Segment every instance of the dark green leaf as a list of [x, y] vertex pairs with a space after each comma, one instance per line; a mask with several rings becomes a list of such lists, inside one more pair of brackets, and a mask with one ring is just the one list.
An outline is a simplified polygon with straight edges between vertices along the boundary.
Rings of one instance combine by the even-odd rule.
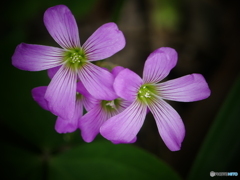
[[240, 133], [239, 129], [240, 125], [240, 76], [236, 82], [234, 86], [228, 96], [213, 124], [208, 134], [207, 135], [203, 145], [196, 159], [193, 167], [189, 175], [188, 180], [194, 180], [211, 179], [209, 174], [211, 171], [218, 172], [239, 172], [240, 168], [239, 158], [240, 160], [240, 140], [239, 142]]
[[89, 180], [94, 179], [94, 180], [98, 179], [131, 180], [145, 180], [154, 179], [158, 180], [161, 179], [168, 180], [180, 179], [178, 175], [169, 167], [164, 163], [152, 155], [147, 153], [144, 151], [131, 145], [115, 145], [109, 142], [102, 141], [89, 144], [85, 144], [76, 148], [70, 150], [64, 153], [58, 155], [52, 158], [50, 164], [50, 170], [49, 174], [51, 179], [63, 180], [68, 179], [68, 180], [87, 179]]

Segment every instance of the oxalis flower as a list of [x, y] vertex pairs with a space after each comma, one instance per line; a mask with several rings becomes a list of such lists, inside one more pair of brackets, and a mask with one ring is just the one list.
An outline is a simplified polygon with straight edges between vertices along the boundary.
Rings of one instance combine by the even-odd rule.
[[93, 61], [101, 60], [111, 56], [122, 49], [125, 45], [125, 39], [122, 33], [114, 23], [108, 23], [103, 25], [94, 32], [85, 43], [81, 47], [77, 24], [74, 17], [69, 9], [63, 5], [57, 5], [46, 10], [44, 17], [44, 23], [48, 31], [53, 38], [62, 48], [52, 47], [40, 45], [22, 44], [18, 45], [12, 57], [12, 64], [19, 69], [30, 71], [37, 71], [44, 70], [60, 66], [59, 69], [52, 79], [46, 91], [45, 98], [48, 102], [49, 109], [56, 115], [60, 116], [64, 119], [70, 119], [74, 116], [76, 88], [76, 83], [78, 79], [81, 81], [89, 93], [94, 97], [98, 99], [113, 100], [116, 96], [112, 86], [114, 78], [111, 73], [91, 63]]
[[122, 112], [115, 116], [110, 118], [101, 126], [100, 131], [101, 135], [112, 142], [125, 143], [130, 143], [142, 127], [148, 108], [153, 115], [155, 119], [159, 133], [168, 148], [173, 151], [179, 150], [185, 135], [185, 130], [184, 125], [180, 116], [165, 100], [170, 100], [188, 102], [202, 100], [210, 96], [210, 90], [204, 78], [201, 74], [191, 74], [172, 80], [160, 83], [157, 83], [162, 80], [168, 75], [170, 71], [177, 63], [177, 54], [174, 49], [166, 47], [162, 47], [150, 54], [145, 63], [143, 74], [143, 79], [129, 69], [122, 70], [115, 79], [113, 86], [118, 96], [127, 100], [133, 101], [133, 103]]
[[[111, 101], [105, 100], [98, 100], [94, 101], [96, 102], [88, 112], [79, 119], [79, 129], [81, 130], [81, 134], [84, 141], [88, 142], [92, 142], [96, 136], [99, 132], [99, 130], [103, 123], [107, 121], [110, 118], [120, 113], [121, 112], [131, 104], [131, 102], [121, 98], [117, 97], [113, 100], [109, 100]], [[118, 66], [114, 68], [113, 67], [112, 73], [114, 77], [120, 72], [125, 69], [125, 68]], [[132, 142], [136, 140], [136, 138], [134, 138]]]
[[[83, 114], [83, 111], [84, 107], [87, 111], [91, 109], [92, 109], [96, 101], [87, 91], [84, 87], [81, 82], [77, 82], [77, 88], [75, 94], [75, 102], [74, 114], [72, 118], [68, 119], [64, 119], [58, 116], [55, 125], [55, 130], [59, 133], [70, 133], [75, 131], [78, 127], [78, 123]], [[47, 88], [47, 86], [42, 86], [32, 89], [32, 96], [35, 101], [44, 109], [48, 111], [52, 111], [49, 108], [48, 103], [44, 98]]]

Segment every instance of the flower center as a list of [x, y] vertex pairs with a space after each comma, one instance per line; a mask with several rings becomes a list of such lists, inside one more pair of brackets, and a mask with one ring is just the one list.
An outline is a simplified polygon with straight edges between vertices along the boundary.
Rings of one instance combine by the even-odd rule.
[[111, 101], [102, 100], [101, 104], [104, 110], [108, 111], [109, 112], [113, 111], [117, 111], [117, 107], [118, 108], [120, 103], [120, 99], [115, 99]]
[[70, 57], [69, 61], [74, 64], [75, 63], [79, 63], [82, 61], [83, 57], [80, 55], [76, 53], [73, 53]]
[[82, 99], [83, 96], [81, 96], [83, 95], [77, 92], [76, 93], [76, 99]]
[[157, 94], [156, 87], [154, 85], [150, 84], [145, 84], [143, 85], [139, 88], [137, 96], [139, 101], [143, 102], [147, 104], [154, 99], [155, 99], [155, 98]]
[[110, 107], [111, 108], [115, 109], [116, 107], [114, 101], [110, 101], [105, 104], [105, 105]]
[[83, 49], [81, 48], [73, 48], [75, 49], [70, 49], [64, 52], [64, 56], [63, 60], [67, 66], [75, 70], [79, 69], [82, 66], [87, 62], [87, 58], [85, 53]]

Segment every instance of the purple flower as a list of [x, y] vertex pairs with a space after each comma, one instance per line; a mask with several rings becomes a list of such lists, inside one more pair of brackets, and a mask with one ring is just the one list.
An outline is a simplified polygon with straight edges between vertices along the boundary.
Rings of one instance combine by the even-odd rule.
[[[120, 113], [121, 112], [131, 104], [131, 102], [117, 97], [116, 99], [108, 101], [109, 100], [98, 100], [94, 101], [96, 102], [90, 110], [84, 115], [79, 119], [79, 126], [83, 140], [87, 142], [92, 142], [96, 136], [99, 132], [99, 130], [103, 123], [109, 119], [110, 118]], [[118, 66], [114, 68], [113, 67], [112, 73], [114, 77], [116, 77], [118, 73], [125, 69], [125, 68]], [[136, 138], [135, 137], [132, 141], [132, 142], [136, 140]]]
[[121, 71], [115, 79], [113, 86], [118, 96], [127, 100], [133, 101], [133, 103], [121, 113], [111, 118], [102, 125], [100, 129], [100, 132], [102, 136], [111, 141], [122, 143], [129, 143], [136, 136], [143, 124], [148, 108], [152, 113], [156, 121], [159, 133], [168, 148], [173, 151], [179, 150], [185, 135], [185, 130], [184, 125], [180, 116], [165, 100], [170, 100], [188, 102], [202, 100], [210, 96], [210, 90], [203, 76], [199, 74], [192, 74], [188, 75], [161, 83], [157, 83], [162, 80], [168, 75], [170, 71], [177, 63], [177, 53], [174, 49], [166, 47], [162, 47], [150, 54], [145, 63], [143, 74], [143, 80], [136, 74], [128, 69]]
[[[85, 110], [90, 110], [96, 102], [94, 98], [93, 99], [84, 87], [81, 82], [78, 82], [77, 84], [77, 88], [75, 94], [76, 94], [75, 98], [76, 104], [75, 102], [74, 114], [72, 118], [68, 119], [64, 119], [60, 117], [57, 118], [57, 120], [55, 124], [55, 130], [59, 133], [67, 133], [74, 132], [78, 127], [78, 122], [81, 117], [82, 117], [83, 113], [83, 108], [87, 109]], [[44, 109], [48, 111], [52, 111], [49, 108], [48, 103], [45, 99], [44, 96], [46, 92], [47, 88], [47, 86], [42, 86], [32, 89], [32, 96], [35, 101]]]
[[76, 83], [78, 78], [80, 80], [91, 95], [98, 99], [112, 100], [116, 98], [112, 85], [114, 79], [111, 73], [91, 63], [93, 61], [101, 60], [111, 56], [122, 49], [125, 45], [125, 38], [115, 23], [108, 23], [103, 25], [94, 32], [85, 43], [81, 47], [77, 24], [74, 17], [69, 9], [63, 5], [57, 5], [46, 10], [44, 17], [44, 22], [48, 31], [53, 38], [62, 48], [52, 47], [40, 45], [22, 44], [18, 45], [12, 57], [12, 64], [19, 69], [30, 71], [37, 71], [44, 70], [60, 66], [59, 69], [52, 79], [46, 91], [45, 98], [48, 102], [48, 106], [50, 111], [64, 119], [70, 119], [73, 117], [75, 109]]

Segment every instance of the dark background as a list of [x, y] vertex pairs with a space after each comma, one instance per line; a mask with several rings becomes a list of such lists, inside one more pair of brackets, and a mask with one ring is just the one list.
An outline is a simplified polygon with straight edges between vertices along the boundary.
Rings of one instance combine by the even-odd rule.
[[[1, 8], [1, 97], [1, 141], [21, 147], [26, 147], [38, 151], [35, 145], [29, 145], [31, 141], [45, 145], [52, 143], [41, 140], [53, 136], [61, 136], [53, 131], [50, 136], [44, 130], [46, 124], [49, 128], [54, 127], [55, 117], [39, 108], [31, 97], [31, 89], [38, 86], [47, 85], [49, 81], [45, 72], [29, 72], [18, 70], [11, 65], [11, 57], [17, 45], [22, 42], [33, 44], [38, 44], [58, 46], [48, 33], [43, 23], [43, 14], [47, 8], [60, 4], [65, 4], [70, 8], [76, 19], [79, 27], [81, 44], [101, 25], [108, 22], [116, 22], [125, 35], [127, 44], [123, 50], [110, 58], [107, 61], [130, 69], [141, 75], [144, 63], [148, 55], [157, 48], [164, 46], [175, 48], [178, 53], [179, 59], [177, 64], [168, 77], [170, 79], [193, 73], [201, 73], [206, 79], [212, 92], [211, 96], [207, 99], [202, 101], [189, 103], [169, 102], [180, 114], [186, 127], [186, 136], [183, 142], [181, 151], [175, 152], [170, 152], [162, 141], [159, 135], [152, 115], [149, 113], [143, 127], [138, 135], [138, 140], [134, 145], [146, 150], [160, 158], [172, 167], [185, 179], [209, 129], [239, 73], [240, 57], [239, 59], [240, 39], [239, 33], [240, 29], [240, 2], [236, 0], [163, 0], [118, 0], [114, 1], [108, 0], [79, 0], [73, 1], [56, 0], [50, 1], [11, 0], [5, 1]], [[42, 126], [38, 126], [34, 123], [35, 119], [42, 120]], [[33, 132], [40, 137], [33, 137]], [[27, 125], [30, 130], [24, 130]]]

